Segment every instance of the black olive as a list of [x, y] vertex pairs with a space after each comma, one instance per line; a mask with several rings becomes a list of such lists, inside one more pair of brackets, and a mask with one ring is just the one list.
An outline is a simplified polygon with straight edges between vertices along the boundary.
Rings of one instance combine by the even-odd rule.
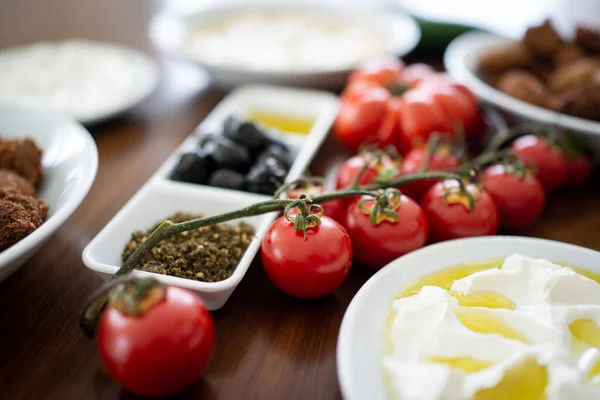
[[200, 141], [199, 146], [208, 153], [208, 154], [215, 162], [217, 168], [234, 170], [240, 172], [246, 172], [250, 166], [252, 162], [248, 149], [244, 146], [236, 143], [220, 135], [205, 135]]
[[209, 185], [213, 186], [237, 190], [244, 190], [245, 179], [244, 175], [232, 170], [226, 169], [219, 169], [214, 172], [210, 178]]
[[283, 140], [279, 138], [271, 133], [266, 133], [267, 137], [269, 141], [269, 145], [274, 145], [278, 146], [284, 150], [288, 152], [289, 152], [289, 148], [288, 147]]
[[264, 158], [269, 157], [273, 157], [277, 159], [286, 169], [289, 169], [291, 165], [291, 155], [287, 149], [277, 144], [271, 144], [261, 153], [257, 159], [256, 163], [260, 163]]
[[227, 124], [227, 129], [225, 129], [225, 122], [224, 124], [223, 135], [233, 141], [244, 145], [254, 154], [258, 154], [271, 143], [270, 138], [264, 130], [252, 122], [246, 121], [237, 124], [237, 129], [233, 129], [236, 125], [230, 120], [226, 120]]
[[246, 177], [246, 190], [253, 192], [271, 195], [282, 185], [287, 174], [287, 170], [275, 157], [264, 157], [261, 161], [254, 164], [250, 170]]
[[223, 127], [222, 132], [224, 136], [238, 142], [236, 138], [237, 132], [239, 127], [242, 122], [241, 118], [234, 114], [230, 114], [223, 122]]
[[177, 165], [171, 173], [170, 179], [180, 181], [201, 184], [205, 184], [209, 176], [214, 169], [214, 162], [205, 151], [197, 150], [197, 151], [186, 153], [181, 156]]

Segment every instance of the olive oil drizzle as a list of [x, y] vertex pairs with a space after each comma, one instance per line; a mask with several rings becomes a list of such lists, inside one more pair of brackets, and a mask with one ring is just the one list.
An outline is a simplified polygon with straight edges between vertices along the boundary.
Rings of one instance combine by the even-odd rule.
[[249, 112], [247, 117], [251, 120], [270, 128], [274, 128], [280, 130], [280, 131], [305, 135], [311, 132], [314, 125], [314, 120], [307, 117], [299, 117], [257, 110]]
[[[460, 322], [472, 331], [484, 334], [498, 334], [506, 338], [526, 343], [531, 342], [524, 334], [506, 324], [485, 309], [501, 309], [514, 310], [517, 306], [511, 299], [500, 293], [491, 291], [476, 291], [467, 294], [450, 290], [454, 282], [478, 272], [496, 268], [500, 269], [504, 260], [495, 260], [477, 264], [462, 264], [425, 275], [401, 292], [396, 299], [414, 296], [425, 286], [435, 286], [447, 290], [449, 295], [456, 299], [460, 307], [454, 312]], [[504, 376], [497, 385], [478, 391], [471, 400], [493, 400], [500, 399], [523, 400], [544, 400], [548, 379], [546, 367], [538, 364], [535, 359], [526, 359], [505, 370]], [[600, 350], [600, 326], [593, 320], [577, 320], [568, 327], [574, 337], [574, 343], [578, 342], [579, 353], [591, 346]], [[467, 357], [452, 357], [430, 356], [425, 361], [444, 364], [467, 373], [477, 373], [493, 366], [494, 362]], [[571, 268], [579, 274], [600, 283], [600, 274], [595, 272], [562, 264]], [[588, 371], [588, 379], [600, 382], [600, 360]], [[384, 354], [388, 355], [393, 354], [394, 348], [390, 335], [386, 334], [384, 341]], [[385, 332], [389, 332], [398, 311], [392, 308], [387, 320]]]

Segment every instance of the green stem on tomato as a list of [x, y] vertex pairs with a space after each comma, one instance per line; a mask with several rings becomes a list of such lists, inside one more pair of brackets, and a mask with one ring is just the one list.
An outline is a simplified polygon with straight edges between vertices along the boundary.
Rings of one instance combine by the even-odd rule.
[[475, 170], [493, 162], [513, 157], [517, 157], [515, 152], [511, 149], [505, 149], [489, 153], [483, 153], [479, 156], [469, 163], [464, 165], [458, 172], [467, 172], [471, 170]]
[[370, 165], [369, 161], [365, 159], [364, 163], [359, 172], [354, 179], [351, 185], [352, 190], [353, 189], [357, 189], [359, 186], [360, 181], [363, 176], [366, 172]]
[[505, 128], [497, 132], [492, 138], [488, 144], [480, 154], [483, 155], [495, 152], [499, 149], [505, 144], [509, 141], [514, 139], [527, 133], [535, 131], [540, 130], [540, 125], [526, 122], [515, 126], [511, 128]]
[[420, 172], [424, 172], [428, 170], [431, 159], [435, 153], [439, 144], [441, 137], [439, 133], [434, 133], [429, 137], [426, 149], [425, 156], [421, 167]]
[[[259, 215], [284, 209], [299, 199], [272, 199], [249, 206], [242, 209], [214, 216], [195, 219], [174, 224], [170, 221], [163, 221], [138, 248], [132, 253], [115, 274], [113, 281], [107, 283], [88, 301], [80, 316], [80, 326], [83, 332], [91, 339], [95, 336], [97, 324], [101, 314], [107, 303], [107, 292], [123, 279], [129, 279], [128, 274], [132, 272], [141, 260], [150, 252], [153, 247], [166, 238], [178, 234], [203, 227], [241, 218]], [[471, 201], [473, 200], [459, 174], [448, 172], [424, 172], [380, 183], [365, 186], [358, 189], [342, 190], [310, 198], [310, 204], [316, 204], [339, 199], [365, 195], [376, 196], [372, 191], [375, 190], [401, 186], [416, 181], [424, 179], [454, 179], [458, 181], [461, 188], [467, 195]]]
[[391, 187], [400, 187], [413, 182], [421, 180], [440, 179], [454, 179], [459, 181], [462, 183], [461, 175], [454, 172], [430, 171], [432, 172], [421, 172], [411, 175], [405, 176], [382, 183], [378, 183], [362, 186], [361, 189], [366, 190], [372, 190], [383, 189]]

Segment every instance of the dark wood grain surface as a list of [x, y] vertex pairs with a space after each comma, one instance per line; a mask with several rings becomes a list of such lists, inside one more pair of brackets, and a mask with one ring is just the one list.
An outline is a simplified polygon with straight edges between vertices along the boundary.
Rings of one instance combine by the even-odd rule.
[[[146, 23], [160, 4], [141, 0], [102, 0], [0, 1], [0, 47], [44, 39], [57, 39], [75, 36], [111, 41], [134, 47], [156, 56], [161, 65], [162, 79], [158, 89], [144, 104], [120, 118], [90, 128], [99, 149], [100, 166], [94, 186], [78, 210], [39, 252], [17, 272], [0, 284], [0, 398], [9, 400], [28, 399], [133, 399], [104, 373], [94, 342], [84, 338], [77, 328], [77, 313], [86, 297], [102, 280], [82, 265], [81, 251], [163, 161], [203, 118], [225, 93], [209, 87], [206, 75], [154, 55], [146, 37]], [[298, 301], [280, 294], [267, 280], [259, 260], [255, 260], [248, 273], [225, 307], [214, 313], [218, 340], [212, 361], [203, 378], [180, 396], [187, 399], [331, 399], [340, 397], [336, 376], [335, 353], [337, 334], [344, 311], [355, 293], [372, 273], [359, 265], [354, 266], [349, 278], [336, 294], [319, 301]], [[525, 234], [573, 243], [600, 250], [600, 188], [596, 186], [583, 192], [552, 195], [542, 221]], [[330, 142], [322, 150], [315, 165], [322, 165], [336, 145]]]

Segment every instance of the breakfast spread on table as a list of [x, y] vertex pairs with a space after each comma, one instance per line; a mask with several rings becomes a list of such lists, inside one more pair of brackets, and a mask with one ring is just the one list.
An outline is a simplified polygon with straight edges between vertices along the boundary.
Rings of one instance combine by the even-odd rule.
[[499, 90], [516, 98], [538, 106], [578, 117], [600, 121], [600, 33], [585, 27], [577, 27], [574, 43], [560, 37], [549, 21], [541, 25], [529, 28], [521, 40], [485, 49], [479, 56], [479, 69], [489, 83]]
[[430, 399], [482, 400], [487, 399], [535, 400], [542, 399], [592, 399], [600, 396], [600, 274], [585, 276], [572, 269], [543, 260], [513, 254], [502, 261], [450, 267], [425, 276], [404, 290], [393, 303], [390, 323], [385, 332], [387, 348], [382, 358], [391, 391], [398, 398], [407, 400]]
[[[526, 123], [508, 126], [500, 114], [482, 107], [466, 86], [424, 64], [406, 65], [398, 59], [377, 59], [354, 71], [343, 93], [335, 120], [330, 120], [335, 135], [353, 154], [337, 167], [334, 184], [314, 175], [288, 181], [287, 175], [301, 156], [294, 158], [288, 140], [300, 130], [308, 142], [315, 134], [316, 119], [299, 130], [292, 113], [252, 109], [226, 113], [220, 109], [220, 123], [199, 129], [185, 141], [166, 173], [148, 181], [150, 186], [165, 176], [172, 186], [184, 183], [186, 191], [211, 186], [238, 196], [244, 191], [262, 194], [256, 201], [241, 201], [242, 207], [202, 217], [203, 204], [181, 210], [160, 225], [137, 225], [121, 255], [122, 264], [113, 270], [119, 278], [86, 306], [80, 323], [89, 336], [99, 335], [99, 344], [105, 365], [116, 380], [137, 394], [172, 394], [194, 381], [197, 375], [170, 380], [163, 389], [129, 383], [119, 367], [123, 359], [137, 362], [135, 342], [125, 354], [113, 346], [120, 336], [110, 319], [101, 318], [103, 308], [113, 319], [118, 312], [132, 324], [162, 316], [147, 302], [174, 309], [178, 306], [167, 299], [170, 288], [155, 278], [168, 276], [173, 284], [187, 286], [189, 281], [201, 281], [205, 286], [195, 288], [202, 297], [225, 291], [223, 304], [233, 289], [218, 286], [230, 281], [252, 243], [259, 242], [263, 269], [275, 287], [291, 296], [304, 299], [321, 298], [335, 292], [348, 277], [353, 260], [369, 268], [380, 269], [395, 259], [435, 242], [496, 234], [500, 230], [520, 231], [542, 218], [546, 200], [554, 191], [580, 189], [591, 180], [592, 161], [577, 137], [554, 128]], [[458, 310], [448, 326], [465, 326], [463, 330], [474, 329], [490, 347], [489, 352], [458, 354], [460, 347], [451, 345], [438, 355], [413, 347], [418, 359], [385, 358], [395, 391], [408, 399], [441, 399], [446, 398], [489, 399], [504, 393], [519, 393], [527, 399], [564, 390], [555, 385], [569, 385], [573, 382], [554, 379], [555, 370], [563, 370], [583, 376], [572, 363], [560, 359], [566, 348], [537, 350], [535, 324], [522, 315], [520, 301], [527, 293], [513, 297], [508, 285], [471, 292], [468, 286], [487, 282], [482, 276], [494, 273], [493, 281], [510, 278], [525, 282], [531, 264], [540, 269], [540, 276], [577, 275], [574, 271], [532, 262], [517, 269], [513, 256], [497, 271], [473, 270], [444, 289], [426, 287], [396, 303], [438, 301], [440, 308]], [[162, 350], [172, 352], [172, 357], [155, 368], [177, 368], [185, 354], [165, 343]], [[515, 320], [516, 328], [502, 325], [487, 309], [507, 308], [512, 312], [509, 323]], [[257, 230], [247, 222], [251, 217], [280, 211], [270, 219]], [[197, 342], [180, 332], [196, 351], [211, 354], [212, 342]], [[423, 374], [433, 374], [427, 391], [422, 391], [418, 367], [425, 356]], [[188, 360], [199, 375], [205, 367], [206, 358]], [[531, 397], [517, 378], [523, 375], [532, 378]], [[590, 394], [597, 390], [592, 381], [576, 389]], [[393, 325], [412, 326], [416, 317], [407, 316]], [[141, 281], [129, 275], [135, 268], [147, 274]], [[106, 291], [128, 298], [110, 298], [106, 307]], [[212, 332], [212, 323], [202, 322], [204, 332]], [[432, 326], [445, 336], [446, 327], [438, 324]], [[416, 324], [409, 333], [423, 335]], [[153, 334], [164, 335], [163, 329], [171, 328], [166, 324]], [[576, 283], [591, 285], [582, 275]], [[551, 312], [553, 303], [540, 304]], [[425, 322], [433, 324], [437, 319], [426, 317]], [[496, 133], [489, 141], [486, 132]], [[556, 337], [547, 346], [558, 344]]]
[[7, 249], [33, 232], [43, 224], [49, 211], [49, 206], [43, 201], [36, 198], [36, 190], [41, 185], [44, 174], [41, 162], [42, 153], [34, 141], [28, 138], [22, 139], [6, 139], [0, 138], [0, 251]]
[[[356, 65], [339, 96], [316, 90], [249, 86], [259, 93], [286, 91], [286, 98], [272, 108], [245, 99], [224, 110], [236, 93], [225, 99], [185, 141], [90, 244], [83, 257], [85, 264], [108, 280], [82, 307], [79, 324], [85, 336], [96, 338], [102, 361], [110, 376], [129, 391], [142, 396], [172, 396], [199, 379], [212, 355], [217, 337], [210, 311], [224, 306], [258, 251], [264, 272], [274, 287], [291, 297], [307, 300], [331, 296], [343, 285], [354, 267], [386, 271], [397, 260], [434, 243], [523, 231], [543, 218], [547, 199], [559, 192], [574, 191], [591, 185], [594, 153], [582, 135], [551, 126], [511, 120], [492, 108], [483, 106], [467, 85], [425, 63], [406, 64], [396, 57], [379, 57], [358, 63], [384, 51], [385, 34], [328, 14], [247, 11], [230, 13], [186, 32], [186, 51], [190, 57], [227, 68], [241, 67], [258, 71], [299, 71]], [[405, 400], [563, 400], [600, 398], [600, 273], [518, 255], [474, 265], [464, 253], [464, 263], [422, 276], [412, 264], [418, 279], [393, 299], [377, 367], [382, 367], [390, 397]], [[582, 118], [600, 121], [600, 33], [580, 26], [572, 43], [559, 36], [549, 22], [530, 28], [520, 41], [487, 49], [478, 56], [478, 69], [488, 83], [504, 93], [529, 103]], [[112, 100], [130, 91], [137, 74], [117, 49], [76, 41], [59, 44], [40, 44], [0, 54], [0, 96], [75, 116], [89, 116], [91, 109], [111, 109]], [[40, 150], [32, 139], [0, 139], [0, 251], [9, 248], [43, 225], [50, 206], [36, 197], [44, 176]], [[348, 152], [322, 176], [314, 176], [309, 166], [329, 132]], [[323, 110], [307, 112], [323, 99]], [[148, 209], [157, 210], [158, 218], [150, 217]]]

